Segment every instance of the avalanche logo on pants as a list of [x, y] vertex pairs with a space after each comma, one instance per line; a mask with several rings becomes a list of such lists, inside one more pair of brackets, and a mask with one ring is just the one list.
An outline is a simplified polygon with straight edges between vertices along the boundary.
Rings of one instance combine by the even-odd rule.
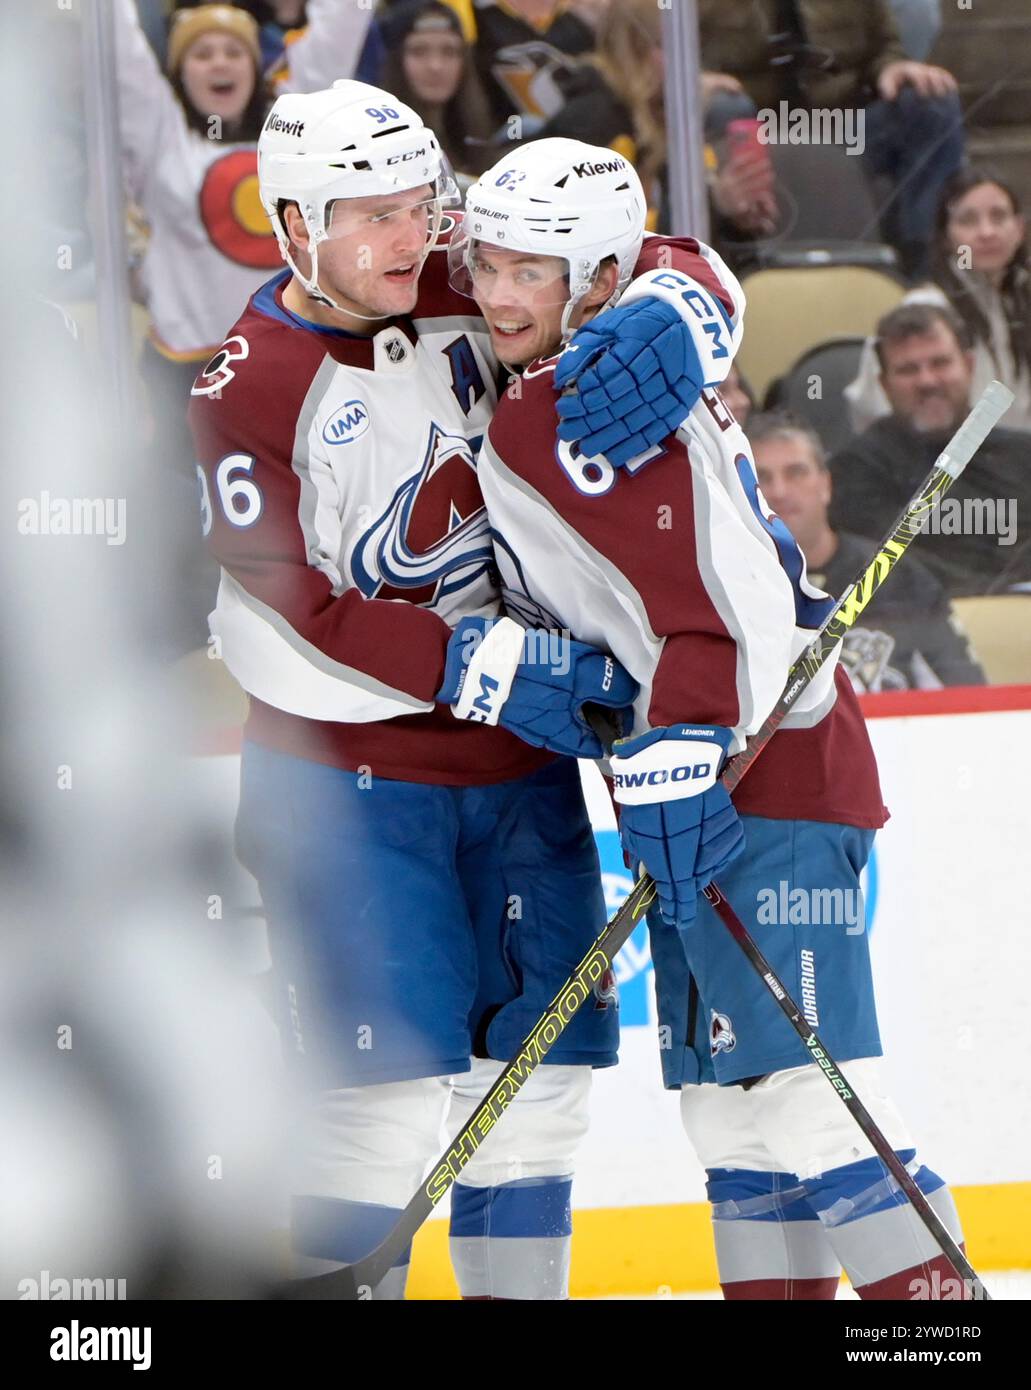
[[721, 1052], [728, 1052], [734, 1050], [737, 1042], [729, 1016], [712, 1010], [710, 1024], [710, 1049], [712, 1057]]
[[618, 988], [615, 972], [610, 966], [603, 974], [595, 984], [593, 990], [596, 1000], [594, 1007], [596, 1011], [603, 1010], [614, 1004], [618, 1008], [619, 1001]]
[[355, 586], [368, 597], [405, 600], [415, 604], [431, 604], [471, 584], [485, 572], [493, 556], [489, 526], [468, 442], [463, 436], [449, 435], [433, 423], [421, 468], [398, 487], [387, 507], [358, 540], [349, 561]]

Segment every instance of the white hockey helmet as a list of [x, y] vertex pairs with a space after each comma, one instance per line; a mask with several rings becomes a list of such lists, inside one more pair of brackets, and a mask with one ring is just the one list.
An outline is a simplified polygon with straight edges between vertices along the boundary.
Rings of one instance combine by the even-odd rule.
[[617, 299], [629, 281], [643, 241], [647, 207], [643, 188], [633, 165], [610, 149], [556, 136], [531, 142], [499, 161], [468, 190], [462, 228], [449, 244], [449, 267], [452, 287], [473, 298], [474, 260], [477, 243], [533, 254], [563, 258], [568, 267], [568, 298], [561, 322], [564, 340], [572, 332], [570, 320], [575, 307], [593, 285], [602, 261], [614, 255], [618, 266], [618, 285], [607, 305]]
[[[426, 254], [438, 235], [443, 207], [461, 205], [452, 171], [438, 141], [415, 111], [381, 89], [350, 79], [340, 79], [327, 91], [281, 95], [270, 109], [258, 141], [259, 195], [277, 238], [281, 254], [310, 295], [335, 308], [339, 307], [318, 287], [318, 245], [328, 238], [332, 204], [335, 200], [394, 194], [429, 183], [433, 189]], [[296, 201], [310, 236], [311, 275], [304, 277], [295, 263], [279, 207], [282, 201]]]

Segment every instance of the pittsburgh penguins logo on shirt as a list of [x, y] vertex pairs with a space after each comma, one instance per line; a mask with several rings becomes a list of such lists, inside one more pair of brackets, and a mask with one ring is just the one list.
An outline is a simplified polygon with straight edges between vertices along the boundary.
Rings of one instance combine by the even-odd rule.
[[256, 269], [275, 269], [281, 261], [278, 245], [259, 196], [256, 152], [253, 148], [235, 150], [214, 161], [207, 170], [199, 197], [199, 211], [202, 223], [213, 245], [232, 262]]
[[546, 119], [556, 114], [564, 104], [564, 96], [558, 80], [559, 74], [572, 68], [574, 64], [571, 58], [543, 40], [529, 40], [505, 46], [496, 52], [492, 65], [493, 75], [518, 111]]

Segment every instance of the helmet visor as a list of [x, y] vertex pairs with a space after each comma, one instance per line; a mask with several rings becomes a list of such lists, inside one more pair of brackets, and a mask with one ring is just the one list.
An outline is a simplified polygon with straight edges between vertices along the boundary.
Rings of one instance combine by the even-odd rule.
[[570, 267], [564, 256], [537, 254], [506, 246], [502, 240], [494, 242], [468, 234], [464, 225], [452, 237], [448, 248], [449, 280], [455, 290], [481, 304], [507, 305], [539, 308], [566, 304], [570, 297]]
[[400, 187], [397, 191], [385, 186], [382, 192], [361, 197], [339, 197], [327, 202], [324, 233], [326, 238], [332, 240], [350, 236], [385, 222], [397, 227], [406, 218], [425, 224], [427, 244], [432, 244], [438, 233], [444, 209], [461, 207], [461, 197], [452, 169], [445, 157], [441, 155], [440, 172], [434, 181], [417, 186]]

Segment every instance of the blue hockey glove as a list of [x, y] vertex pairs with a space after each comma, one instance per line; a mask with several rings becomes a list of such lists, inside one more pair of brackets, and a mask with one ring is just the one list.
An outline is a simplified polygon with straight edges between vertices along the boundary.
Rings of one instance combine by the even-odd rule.
[[614, 658], [590, 646], [545, 629], [525, 629], [509, 618], [493, 620], [471, 617], [459, 621], [448, 644], [443, 684], [435, 699], [450, 704], [456, 717], [489, 724], [501, 724], [530, 744], [573, 757], [600, 758], [605, 750], [583, 715], [585, 703], [605, 707], [606, 717], [619, 733], [632, 726], [631, 704], [638, 694], [638, 685]]
[[682, 423], [708, 383], [692, 330], [673, 306], [656, 297], [650, 296], [604, 311], [577, 332], [558, 361], [553, 379], [557, 391], [575, 384], [578, 390], [561, 395], [557, 403], [560, 440], [578, 443], [582, 454], [590, 458], [601, 454], [618, 467], [662, 441]]
[[644, 866], [656, 882], [663, 921], [683, 929], [696, 918], [698, 892], [744, 849], [744, 831], [726, 789], [717, 781], [732, 737], [729, 729], [716, 726], [679, 725], [655, 729], [637, 737], [621, 740], [613, 749], [614, 798], [620, 805], [620, 830], [623, 847], [631, 858]]

